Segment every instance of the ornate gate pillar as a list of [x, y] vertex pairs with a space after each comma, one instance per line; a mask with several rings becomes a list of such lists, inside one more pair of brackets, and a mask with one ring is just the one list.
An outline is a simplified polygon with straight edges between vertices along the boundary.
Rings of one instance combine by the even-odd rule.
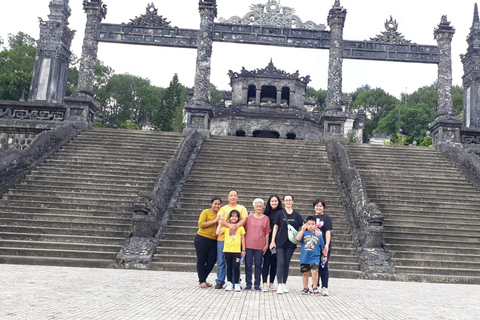
[[455, 30], [447, 20], [447, 16], [443, 16], [440, 23], [434, 32], [434, 36], [437, 41], [439, 50], [438, 81], [438, 108], [436, 120], [430, 125], [429, 129], [433, 135], [433, 143], [436, 148], [440, 148], [451, 146], [460, 146], [461, 137], [460, 130], [462, 122], [455, 118], [452, 95], [452, 72], [451, 49], [451, 43]]
[[71, 31], [68, 26], [68, 19], [71, 13], [67, 0], [52, 0], [49, 5], [50, 11], [48, 22], [40, 19], [40, 37], [37, 43], [37, 49], [29, 96], [29, 101], [39, 101], [53, 103], [63, 103], [68, 79], [68, 70], [71, 52], [70, 47], [75, 31]]
[[188, 134], [195, 130], [207, 135], [209, 134], [210, 125], [210, 121], [212, 114], [210, 103], [210, 86], [211, 60], [213, 41], [214, 20], [217, 14], [216, 0], [200, 0], [199, 5], [199, 9], [201, 20], [198, 34], [196, 70], [193, 96], [189, 105], [185, 109], [187, 113], [187, 122], [186, 127], [183, 133]]
[[330, 29], [329, 69], [328, 72], [328, 85], [326, 101], [326, 110], [335, 110], [342, 111], [342, 79], [343, 57], [343, 49], [344, 45], [343, 34], [344, 25], [347, 11], [340, 5], [340, 1], [336, 0], [334, 6], [330, 9], [327, 22]]
[[87, 19], [82, 49], [82, 53], [79, 71], [78, 85], [73, 96], [83, 98], [91, 98], [94, 96], [93, 89], [95, 77], [95, 68], [97, 60], [98, 46], [97, 36], [100, 23], [106, 17], [106, 5], [102, 4], [102, 0], [91, 0], [89, 1], [85, 0], [83, 4], [84, 10], [87, 15]]

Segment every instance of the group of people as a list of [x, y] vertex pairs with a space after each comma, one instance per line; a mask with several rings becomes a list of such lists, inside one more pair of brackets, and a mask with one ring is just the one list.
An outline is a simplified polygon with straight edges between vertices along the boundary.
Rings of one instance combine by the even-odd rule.
[[[328, 296], [328, 281], [329, 277], [328, 264], [330, 259], [332, 232], [332, 219], [324, 213], [325, 201], [319, 198], [313, 202], [314, 215], [309, 216], [305, 221], [299, 213], [293, 209], [294, 199], [293, 195], [285, 195], [282, 202], [279, 196], [273, 195], [265, 202], [259, 198], [253, 199], [253, 211], [249, 214], [246, 208], [238, 203], [238, 192], [232, 189], [228, 193], [228, 204], [222, 206], [221, 198], [215, 197], [211, 199], [211, 208], [202, 211], [198, 222], [199, 228], [194, 241], [197, 258], [197, 270], [200, 287], [205, 288], [214, 286], [206, 279], [217, 262], [217, 276], [215, 289], [224, 289], [228, 291], [241, 291], [240, 280], [240, 263], [245, 260], [245, 291], [252, 289], [267, 292], [276, 290], [277, 294], [289, 293], [286, 285], [289, 273], [291, 259], [298, 243], [301, 245], [300, 267], [304, 287], [299, 293]], [[312, 292], [308, 285], [310, 272], [312, 276]], [[277, 287], [273, 286], [277, 277]]]

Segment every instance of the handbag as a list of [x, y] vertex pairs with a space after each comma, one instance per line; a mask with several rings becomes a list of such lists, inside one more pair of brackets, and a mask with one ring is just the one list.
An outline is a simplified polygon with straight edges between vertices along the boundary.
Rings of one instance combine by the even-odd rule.
[[284, 212], [284, 217], [287, 223], [288, 239], [294, 244], [299, 244], [299, 243], [296, 239], [297, 233], [298, 235], [298, 230], [296, 230], [293, 226], [289, 224], [287, 216], [285, 210]]

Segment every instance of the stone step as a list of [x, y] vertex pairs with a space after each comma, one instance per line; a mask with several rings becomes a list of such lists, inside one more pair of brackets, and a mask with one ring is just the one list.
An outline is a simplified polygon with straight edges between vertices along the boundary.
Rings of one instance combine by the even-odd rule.
[[[436, 195], [447, 195], [454, 190], [452, 190], [452, 184], [434, 186], [430, 185], [420, 186], [407, 183], [400, 183], [399, 184], [397, 180], [395, 183], [391, 182], [390, 184], [384, 183], [386, 184], [375, 183], [375, 185], [366, 184], [368, 194], [381, 193], [386, 193], [390, 190], [392, 185], [395, 185], [396, 193], [401, 194], [406, 194], [410, 193], [420, 195], [434, 194]], [[466, 194], [476, 196], [478, 197], [480, 195], [479, 190], [472, 186], [466, 185], [464, 181], [464, 183], [456, 185], [454, 191], [458, 194]]]
[[100, 199], [107, 202], [110, 201], [131, 201], [136, 198], [138, 193], [134, 192], [129, 194], [120, 194], [102, 193], [63, 191], [41, 190], [32, 191], [30, 190], [24, 190], [14, 189], [5, 195], [4, 194], [4, 199], [19, 200], [23, 198], [30, 198], [34, 197], [45, 198], [85, 199]]
[[[42, 203], [44, 202], [65, 204], [91, 206], [100, 206], [123, 207], [130, 206], [135, 197], [120, 197], [117, 199], [111, 199], [115, 197], [106, 198], [96, 197], [97, 198], [89, 197], [77, 197], [73, 195], [68, 195], [64, 194], [60, 195], [54, 195], [56, 194], [50, 196], [46, 195], [35, 195], [35, 200]], [[32, 199], [32, 196], [24, 195], [12, 195], [8, 194], [3, 197], [6, 201], [28, 201]]]
[[95, 268], [116, 268], [117, 266], [115, 260], [103, 259], [93, 259], [77, 258], [55, 257], [45, 257], [23, 256], [8, 256], [0, 256], [0, 263], [5, 264], [12, 264], [35, 265], [60, 266], [82, 267]]
[[419, 211], [432, 210], [436, 209], [449, 210], [452, 206], [452, 202], [457, 209], [468, 210], [475, 212], [478, 210], [478, 206], [480, 202], [474, 201], [467, 203], [456, 202], [452, 200], [451, 202], [445, 201], [440, 202], [436, 200], [421, 203], [417, 203], [412, 206], [412, 202], [407, 200], [401, 199], [396, 199], [395, 203], [392, 203], [392, 201], [381, 199], [375, 199], [373, 196], [369, 199], [380, 207], [384, 208], [388, 208], [390, 206], [400, 206], [406, 208], [405, 211]]
[[[42, 191], [50, 193], [60, 192], [69, 193], [74, 193], [98, 195], [118, 195], [137, 196], [140, 188], [132, 186], [132, 187], [120, 185], [115, 186], [107, 185], [96, 185], [88, 184], [84, 185], [76, 186], [72, 184], [68, 185], [46, 185], [39, 183], [32, 183], [28, 184], [24, 183], [23, 184], [19, 184], [12, 188], [10, 188], [10, 191], [14, 191], [15, 193], [22, 192], [22, 193], [29, 192], [34, 192], [39, 190], [39, 186], [41, 186]], [[147, 188], [143, 188], [144, 190], [148, 190]]]
[[132, 222], [132, 214], [119, 214], [115, 212], [110, 213], [110, 215], [93, 216], [98, 213], [89, 211], [85, 212], [72, 211], [63, 212], [63, 214], [57, 214], [49, 210], [45, 210], [46, 213], [37, 212], [29, 213], [24, 210], [19, 210], [12, 212], [4, 212], [0, 217], [0, 219], [6, 220], [4, 219], [14, 220], [23, 219], [58, 222], [80, 222], [94, 224], [103, 224], [126, 225], [130, 225]]
[[69, 234], [65, 234], [43, 233], [39, 232], [35, 233], [29, 231], [39, 231], [37, 230], [29, 229], [24, 232], [20, 232], [16, 229], [15, 232], [8, 232], [3, 230], [3, 227], [0, 232], [0, 239], [7, 240], [34, 241], [56, 242], [75, 243], [90, 243], [95, 244], [118, 245], [120, 248], [125, 242], [125, 237], [97, 236], [89, 236]]
[[114, 231], [117, 232], [123, 232], [130, 229], [131, 223], [120, 224], [116, 224], [110, 221], [102, 223], [93, 223], [81, 221], [54, 221], [50, 220], [30, 219], [6, 218], [2, 216], [0, 219], [0, 225], [2, 228], [13, 227], [24, 227], [47, 228], [60, 228], [65, 229], [88, 230], [96, 230], [104, 232]]
[[102, 181], [101, 176], [97, 179], [93, 179], [90, 177], [69, 177], [67, 182], [65, 178], [60, 176], [33, 176], [29, 175], [22, 179], [18, 185], [25, 186], [23, 185], [42, 186], [42, 185], [49, 186], [76, 186], [89, 189], [102, 188], [106, 188], [110, 187], [119, 189], [128, 188], [128, 189], [133, 188], [145, 189], [149, 190], [153, 187], [154, 183], [151, 179], [145, 179], [137, 180], [129, 179], [126, 181], [118, 181], [118, 179], [112, 178], [106, 179]]
[[58, 180], [65, 181], [65, 180], [72, 181], [77, 180], [87, 182], [99, 182], [104, 183], [107, 181], [111, 181], [119, 183], [125, 183], [129, 184], [138, 183], [144, 183], [155, 181], [155, 176], [151, 174], [138, 175], [132, 174], [128, 174], [128, 172], [123, 172], [120, 174], [108, 174], [101, 172], [93, 173], [87, 172], [89, 171], [75, 173], [71, 173], [67, 175], [65, 172], [49, 172], [38, 170], [33, 170], [31, 175], [25, 179], [32, 180], [41, 180], [54, 181]]
[[[415, 261], [439, 261], [441, 262], [446, 261], [459, 264], [465, 261], [480, 263], [480, 253], [476, 254], [470, 254], [448, 253], [441, 253], [436, 250], [433, 252], [421, 252], [399, 251], [392, 251], [392, 258], [396, 261], [401, 259], [398, 258], [402, 258], [414, 261], [412, 265], [414, 265]], [[400, 262], [400, 266], [401, 264], [404, 262]], [[451, 266], [455, 268], [455, 265]]]
[[[120, 171], [114, 171], [110, 172], [106, 170], [76, 170], [67, 170], [60, 168], [52, 170], [42, 170], [42, 168], [39, 168], [31, 171], [36, 176], [61, 176], [68, 179], [73, 178], [96, 178], [101, 180], [102, 178], [109, 179], [118, 179], [119, 181], [132, 179], [134, 181], [138, 180], [140, 181], [149, 179], [154, 181], [156, 177], [156, 173], [137, 171], [126, 170]], [[161, 168], [160, 170], [157, 172], [161, 172]]]
[[104, 204], [100, 205], [84, 204], [74, 204], [70, 202], [45, 202], [47, 201], [41, 203], [35, 200], [3, 200], [2, 203], [6, 207], [13, 207], [20, 208], [24, 207], [29, 208], [48, 208], [56, 210], [57, 209], [82, 210], [87, 211], [97, 211], [101, 212], [106, 211], [117, 211], [123, 213], [132, 213], [131, 203], [124, 205], [120, 205], [119, 203], [115, 203], [112, 205], [108, 205]]
[[151, 151], [149, 152], [140, 148], [136, 150], [115, 149], [111, 150], [103, 148], [87, 150], [71, 147], [69, 145], [68, 149], [62, 149], [52, 156], [48, 162], [61, 162], [61, 160], [88, 159], [99, 161], [118, 161], [130, 163], [136, 161], [140, 163], [153, 163], [158, 161], [158, 159], [167, 159], [174, 155], [175, 151], [174, 149], [163, 149], [160, 151]]
[[[468, 229], [476, 230], [480, 231], [480, 217], [471, 217], [471, 215], [465, 215], [465, 217], [461, 217], [455, 216], [455, 219], [450, 219], [446, 226], [445, 221], [441, 220], [439, 216], [434, 216], [426, 217], [412, 214], [401, 217], [390, 217], [390, 215], [386, 216], [384, 220], [384, 226], [393, 227], [412, 227], [416, 228], [419, 225], [425, 225], [442, 230], [446, 228], [451, 229], [458, 229], [463, 231], [463, 228]], [[453, 216], [449, 215], [451, 217]]]
[[469, 232], [465, 232], [458, 230], [444, 230], [441, 233], [435, 232], [438, 229], [428, 228], [417, 228], [413, 230], [410, 228], [404, 228], [402, 229], [398, 228], [394, 229], [394, 228], [385, 227], [384, 232], [386, 238], [397, 234], [401, 234], [407, 239], [428, 240], [432, 241], [433, 240], [445, 241], [446, 237], [447, 238], [452, 241], [459, 241], [467, 243], [476, 244], [474, 243], [480, 244], [480, 233], [475, 231]]
[[480, 247], [478, 248], [473, 247], [451, 246], [450, 247], [437, 245], [426, 245], [422, 243], [417, 244], [413, 244], [408, 247], [409, 251], [405, 251], [405, 244], [401, 243], [397, 244], [390, 243], [386, 246], [391, 253], [395, 256], [399, 256], [411, 254], [428, 255], [436, 255], [445, 257], [445, 258], [449, 257], [456, 258], [458, 254], [462, 257], [466, 257], [470, 255], [476, 256], [480, 256]]
[[130, 231], [130, 227], [126, 230], [118, 231], [110, 230], [88, 229], [66, 228], [45, 227], [27, 226], [23, 226], [1, 225], [1, 233], [17, 233], [46, 234], [65, 235], [78, 236], [101, 237], [126, 238]]
[[81, 209], [63, 208], [59, 208], [39, 207], [38, 203], [34, 202], [38, 207], [31, 207], [25, 206], [23, 202], [16, 202], [15, 205], [6, 206], [2, 209], [2, 213], [9, 214], [22, 214], [35, 216], [36, 215], [47, 215], [72, 216], [77, 215], [82, 216], [86, 215], [86, 216], [111, 217], [126, 217], [131, 218], [133, 212], [128, 208], [123, 208], [123, 211], [118, 210], [118, 208], [115, 210], [89, 210]]
[[464, 237], [458, 240], [456, 239], [451, 239], [446, 237], [438, 239], [432, 239], [424, 237], [425, 238], [420, 239], [412, 237], [404, 237], [398, 234], [385, 232], [384, 238], [387, 245], [387, 247], [391, 245], [395, 245], [397, 246], [402, 245], [406, 248], [410, 248], [412, 246], [422, 245], [430, 247], [441, 246], [448, 248], [474, 248], [478, 247], [478, 243], [474, 241], [469, 241]]
[[20, 248], [41, 249], [46, 250], [50, 249], [61, 250], [82, 251], [97, 252], [105, 252], [117, 254], [120, 250], [122, 246], [116, 245], [103, 244], [87, 243], [71, 243], [51, 241], [38, 241], [18, 240], [14, 240], [0, 239], [0, 248]]
[[453, 276], [466, 276], [479, 277], [479, 270], [477, 269], [452, 268], [432, 267], [409, 266], [395, 266], [396, 273], [417, 274], [426, 274], [444, 276], [442, 275]]
[[100, 259], [115, 260], [118, 253], [112, 253], [101, 251], [80, 251], [72, 250], [48, 249], [32, 248], [4, 247], [0, 247], [0, 256], [6, 256], [45, 257], [71, 258], [86, 259]]
[[480, 284], [480, 276], [470, 276], [454, 275], [450, 276], [444, 275], [439, 275], [408, 273], [397, 273], [394, 278], [398, 281], [410, 281], [421, 282], [442, 283], [446, 283], [469, 284]]
[[[154, 172], [158, 173], [162, 169], [165, 164], [167, 160], [155, 162], [145, 163], [134, 162], [128, 163], [122, 162], [121, 164], [117, 164], [117, 162], [109, 160], [110, 161], [92, 161], [92, 159], [77, 159], [74, 161], [66, 161], [50, 162], [42, 164], [38, 169], [47, 170], [52, 170], [50, 171], [59, 170], [75, 171], [82, 170], [82, 171], [89, 170], [87, 171], [96, 170], [117, 171], [121, 171], [125, 170], [141, 172], [145, 171], [148, 172]], [[143, 170], [138, 170], [139, 166], [141, 166]]]

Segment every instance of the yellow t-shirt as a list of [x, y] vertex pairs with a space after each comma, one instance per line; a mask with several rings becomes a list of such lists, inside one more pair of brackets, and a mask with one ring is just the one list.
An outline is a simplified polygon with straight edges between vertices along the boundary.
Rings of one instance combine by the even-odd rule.
[[[248, 213], [246, 208], [243, 206], [238, 204], [234, 207], [231, 207], [231, 206], [227, 204], [221, 208], [217, 214], [217, 216], [221, 216], [225, 218], [229, 216], [230, 211], [235, 210], [239, 211], [241, 215], [241, 219], [246, 218], [248, 217]], [[217, 236], [217, 241], [224, 241], [224, 234], [222, 234]]]
[[226, 227], [222, 227], [221, 229], [224, 233], [224, 247], [223, 252], [238, 253], [242, 252], [241, 251], [241, 241], [242, 235], [244, 235], [246, 230], [242, 227], [238, 228], [236, 234], [232, 236], [231, 237], [229, 233], [230, 229]]
[[216, 223], [206, 228], [203, 228], [203, 225], [205, 222], [214, 220], [216, 216], [210, 209], [204, 209], [200, 215], [198, 223], [199, 229], [197, 233], [198, 235], [211, 239], [216, 240], [217, 238], [216, 231], [217, 225]]

